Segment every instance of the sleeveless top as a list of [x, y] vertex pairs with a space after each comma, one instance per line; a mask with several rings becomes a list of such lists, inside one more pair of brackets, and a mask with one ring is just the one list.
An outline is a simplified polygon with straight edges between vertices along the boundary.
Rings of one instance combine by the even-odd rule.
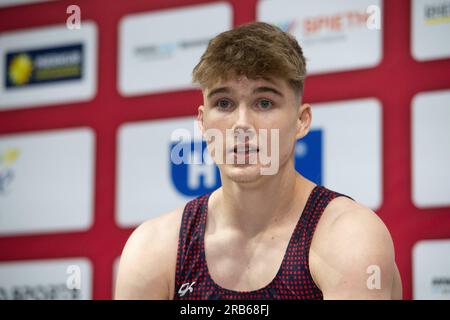
[[322, 293], [313, 280], [309, 268], [309, 251], [314, 232], [321, 216], [329, 202], [340, 195], [353, 199], [343, 194], [338, 193], [321, 186], [316, 185], [309, 195], [307, 202], [292, 234], [281, 264], [277, 273], [270, 283], [262, 288], [251, 291], [237, 291], [224, 288], [214, 282], [208, 270], [206, 260], [204, 239], [209, 197], [211, 193], [198, 197], [187, 203], [184, 209], [179, 234], [175, 280], [174, 300], [238, 299], [323, 299]]

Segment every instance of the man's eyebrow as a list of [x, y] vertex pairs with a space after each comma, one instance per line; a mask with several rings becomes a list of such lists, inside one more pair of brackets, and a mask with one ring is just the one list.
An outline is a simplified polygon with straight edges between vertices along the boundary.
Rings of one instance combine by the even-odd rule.
[[260, 87], [259, 87], [255, 89], [254, 88], [253, 94], [260, 93], [271, 92], [281, 97], [284, 97], [284, 95], [278, 90], [272, 87], [264, 86]]
[[[272, 87], [266, 86], [260, 86], [262, 87], [258, 87], [253, 90], [253, 94], [269, 92], [273, 93], [281, 97], [285, 96], [278, 90]], [[222, 93], [226, 93], [227, 94], [231, 93], [231, 91], [229, 87], [221, 87], [214, 89], [207, 94], [207, 98], [209, 99], [214, 95]]]
[[227, 87], [221, 87], [214, 89], [210, 91], [207, 95], [207, 98], [210, 99], [213, 95], [222, 93], [226, 93], [228, 94], [232, 91]]

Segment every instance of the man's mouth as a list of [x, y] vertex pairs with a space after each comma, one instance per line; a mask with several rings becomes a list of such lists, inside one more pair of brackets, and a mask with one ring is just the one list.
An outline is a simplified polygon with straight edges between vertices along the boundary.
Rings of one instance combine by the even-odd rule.
[[237, 145], [231, 150], [236, 154], [242, 154], [257, 153], [259, 152], [259, 148], [257, 146], [249, 145]]

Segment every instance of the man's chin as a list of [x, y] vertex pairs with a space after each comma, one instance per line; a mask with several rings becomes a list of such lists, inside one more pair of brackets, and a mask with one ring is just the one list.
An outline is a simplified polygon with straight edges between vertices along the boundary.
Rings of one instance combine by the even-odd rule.
[[256, 165], [234, 165], [226, 167], [224, 171], [224, 175], [230, 180], [237, 183], [250, 183], [258, 181], [261, 177], [260, 167]]

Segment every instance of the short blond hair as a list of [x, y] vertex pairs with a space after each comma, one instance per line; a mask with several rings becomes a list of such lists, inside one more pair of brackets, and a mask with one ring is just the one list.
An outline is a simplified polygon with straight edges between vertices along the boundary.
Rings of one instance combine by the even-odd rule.
[[193, 83], [199, 85], [203, 88], [209, 87], [218, 81], [227, 79], [233, 76], [244, 75], [250, 79], [277, 77], [287, 80], [293, 89], [301, 95], [303, 94], [304, 82], [306, 75], [306, 63], [302, 49], [294, 37], [275, 26], [264, 22], [252, 22], [240, 26], [236, 28], [219, 34], [210, 41], [198, 64], [194, 68], [192, 74]]

